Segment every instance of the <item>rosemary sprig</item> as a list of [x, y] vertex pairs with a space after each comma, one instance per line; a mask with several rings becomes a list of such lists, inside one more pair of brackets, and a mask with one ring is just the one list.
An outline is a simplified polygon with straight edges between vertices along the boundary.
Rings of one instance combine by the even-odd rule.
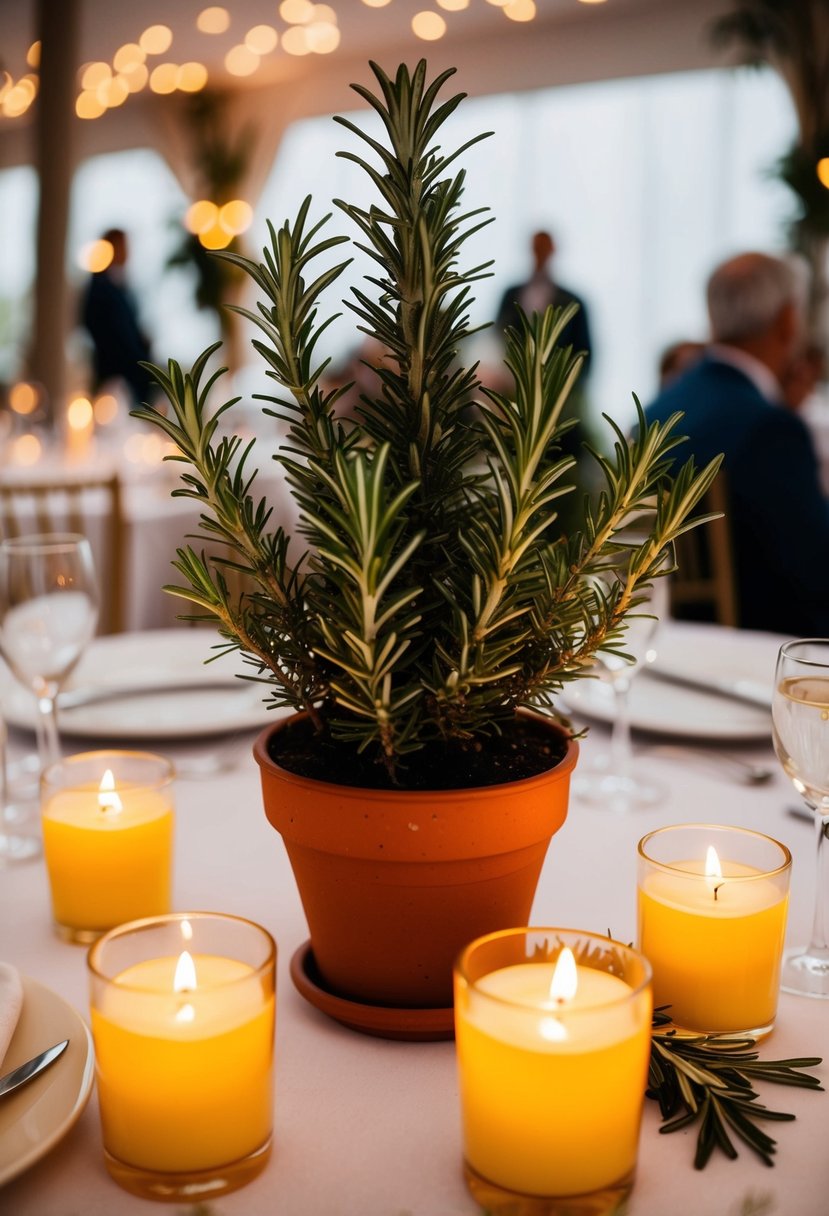
[[795, 1115], [768, 1109], [760, 1103], [753, 1084], [762, 1081], [817, 1090], [823, 1089], [819, 1079], [799, 1070], [818, 1066], [822, 1061], [818, 1056], [772, 1061], [760, 1059], [752, 1038], [733, 1039], [717, 1035], [689, 1035], [678, 1032], [665, 1006], [654, 1011], [647, 1097], [657, 1101], [664, 1122], [660, 1133], [670, 1133], [699, 1123], [694, 1167], [703, 1169], [717, 1147], [731, 1160], [739, 1156], [731, 1136], [739, 1138], [761, 1158], [766, 1165], [772, 1166], [777, 1143], [758, 1126], [760, 1120], [792, 1121]]

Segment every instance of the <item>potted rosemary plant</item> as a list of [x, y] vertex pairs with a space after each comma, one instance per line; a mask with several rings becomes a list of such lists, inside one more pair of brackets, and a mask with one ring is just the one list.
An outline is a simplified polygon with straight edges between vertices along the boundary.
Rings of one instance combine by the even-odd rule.
[[[262, 734], [256, 746], [268, 816], [285, 839], [310, 926], [312, 946], [295, 958], [294, 980], [324, 988], [354, 1007], [394, 1010], [381, 1028], [363, 1013], [361, 1028], [422, 1035], [451, 1028], [451, 962], [460, 947], [481, 932], [526, 923], [549, 837], [563, 821], [577, 744], [555, 719], [554, 699], [567, 682], [585, 675], [599, 650], [624, 650], [624, 618], [641, 604], [643, 589], [672, 569], [672, 544], [715, 475], [715, 464], [698, 473], [690, 463], [670, 477], [675, 424], [641, 426], [630, 442], [612, 422], [613, 456], [596, 456], [605, 487], [584, 509], [582, 529], [564, 534], [557, 525], [557, 501], [566, 492], [573, 461], [561, 453], [561, 412], [579, 373], [583, 355], [556, 342], [571, 313], [564, 309], [526, 318], [507, 338], [506, 362], [514, 387], [506, 396], [484, 390], [458, 357], [469, 326], [470, 289], [488, 267], [461, 268], [462, 243], [485, 222], [481, 210], [461, 211], [465, 174], [449, 168], [466, 147], [444, 154], [434, 139], [463, 96], [437, 101], [451, 70], [428, 83], [424, 61], [389, 78], [372, 63], [379, 90], [352, 87], [380, 116], [384, 140], [337, 119], [367, 146], [369, 159], [342, 152], [369, 174], [378, 198], [368, 210], [338, 201], [378, 269], [347, 303], [361, 332], [383, 346], [376, 393], [364, 396], [354, 424], [338, 420], [339, 389], [326, 390], [317, 345], [327, 322], [318, 320], [319, 300], [345, 267], [329, 256], [345, 239], [310, 221], [310, 198], [272, 237], [260, 264], [227, 253], [263, 294], [257, 311], [236, 309], [259, 329], [253, 344], [276, 388], [264, 411], [288, 422], [288, 438], [278, 458], [299, 508], [303, 557], [255, 494], [249, 449], [237, 435], [219, 437], [219, 421], [234, 401], [212, 410], [207, 401], [221, 372], [206, 376], [211, 347], [186, 375], [176, 363], [156, 372], [170, 411], [136, 410], [175, 441], [184, 470], [175, 492], [201, 504], [204, 541], [222, 546], [222, 556], [182, 548], [175, 563], [183, 582], [167, 589], [195, 605], [194, 618], [217, 620], [221, 652], [240, 649], [274, 705], [298, 712]], [[624, 552], [617, 534], [636, 515], [647, 539]], [[619, 576], [610, 586], [599, 575], [612, 564]]]

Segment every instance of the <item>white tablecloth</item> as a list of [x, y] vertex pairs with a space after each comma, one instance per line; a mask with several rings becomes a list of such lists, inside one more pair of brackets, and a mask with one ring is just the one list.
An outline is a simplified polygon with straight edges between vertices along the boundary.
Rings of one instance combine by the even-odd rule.
[[[478, 1211], [462, 1180], [458, 1096], [453, 1043], [407, 1044], [363, 1037], [328, 1020], [300, 999], [287, 974], [291, 955], [308, 934], [284, 848], [262, 813], [258, 771], [243, 740], [238, 769], [208, 782], [178, 782], [175, 905], [178, 909], [213, 909], [246, 916], [265, 925], [279, 942], [275, 1154], [263, 1174], [245, 1189], [215, 1201], [215, 1216], [471, 1216]], [[788, 940], [802, 943], [810, 926], [814, 878], [813, 829], [784, 811], [796, 798], [789, 782], [777, 769], [769, 741], [740, 746], [740, 753], [775, 765], [774, 780], [753, 789], [694, 758], [684, 760], [641, 737], [636, 740], [640, 762], [669, 789], [663, 806], [621, 816], [572, 801], [567, 821], [552, 842], [536, 898], [532, 922], [612, 932], [624, 941], [635, 937], [636, 843], [645, 832], [664, 824], [695, 821], [731, 823], [765, 831], [786, 843], [795, 856]], [[736, 1163], [717, 1155], [702, 1173], [692, 1169], [695, 1130], [660, 1137], [658, 1110], [647, 1102], [631, 1216], [738, 1216], [746, 1196], [770, 1196], [769, 1216], [825, 1216], [829, 1208], [829, 1097], [820, 1093], [764, 1085], [767, 1106], [796, 1113], [796, 1122], [765, 1125], [779, 1145], [777, 1165], [769, 1170], [742, 1145]], [[0, 1192], [0, 1211], [11, 1216], [147, 1216], [158, 1207], [122, 1192], [104, 1171], [95, 1094], [79, 1123], [50, 1155]], [[46, 876], [41, 862], [0, 872], [0, 956], [52, 988], [86, 1015], [88, 1008], [84, 950], [58, 942], [51, 929]], [[829, 1056], [829, 1003], [783, 994], [776, 1029], [761, 1051], [769, 1058], [809, 1055]], [[733, 645], [753, 648], [759, 678], [772, 670], [778, 639], [735, 633]], [[582, 763], [607, 743], [607, 729], [595, 726], [583, 745]], [[826, 1084], [829, 1067], [819, 1069]]]

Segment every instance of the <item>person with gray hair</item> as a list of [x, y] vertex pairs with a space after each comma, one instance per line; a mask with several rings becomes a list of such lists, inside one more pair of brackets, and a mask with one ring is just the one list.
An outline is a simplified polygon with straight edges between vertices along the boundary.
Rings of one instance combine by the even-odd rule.
[[685, 414], [680, 428], [688, 437], [674, 455], [679, 463], [692, 454], [701, 466], [721, 452], [734, 560], [738, 619], [740, 626], [802, 636], [829, 636], [829, 507], [821, 491], [817, 461], [808, 428], [793, 410], [785, 408], [784, 383], [805, 342], [805, 309], [809, 281], [801, 261], [751, 251], [729, 259], [715, 269], [708, 280], [707, 299], [712, 341], [700, 362], [663, 390], [646, 411], [647, 422], [664, 421], [677, 410]]

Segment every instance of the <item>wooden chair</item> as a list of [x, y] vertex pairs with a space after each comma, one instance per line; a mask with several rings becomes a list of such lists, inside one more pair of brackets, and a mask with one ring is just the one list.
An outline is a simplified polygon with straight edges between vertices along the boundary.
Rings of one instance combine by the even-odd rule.
[[93, 548], [100, 593], [99, 633], [121, 632], [124, 627], [124, 597], [126, 566], [125, 532], [120, 481], [117, 475], [36, 482], [11, 481], [0, 484], [0, 537], [9, 538], [32, 533], [75, 532], [87, 536]]
[[671, 613], [674, 618], [716, 622], [728, 626], [738, 626], [738, 608], [731, 537], [728, 521], [728, 497], [725, 477], [721, 471], [700, 504], [701, 513], [722, 512], [722, 516], [681, 535], [674, 544], [678, 570], [671, 576], [670, 590]]

